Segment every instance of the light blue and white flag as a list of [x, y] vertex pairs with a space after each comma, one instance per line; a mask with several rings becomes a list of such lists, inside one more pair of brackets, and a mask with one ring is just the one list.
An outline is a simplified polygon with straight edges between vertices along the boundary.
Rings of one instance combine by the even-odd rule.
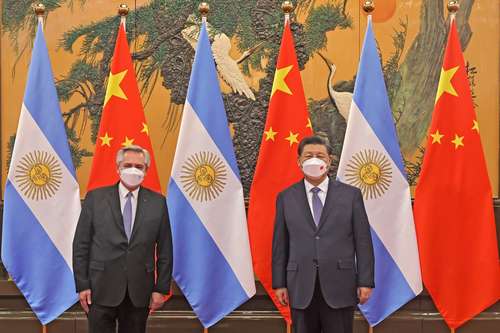
[[204, 20], [200, 34], [189, 84], [168, 192], [167, 200], [172, 231], [174, 256], [173, 277], [194, 310], [204, 327], [210, 327], [250, 298], [255, 294], [255, 286], [246, 221], [243, 192], [215, 66]]
[[338, 173], [338, 178], [342, 181], [360, 188], [363, 194], [365, 206], [370, 223], [375, 255], [375, 289], [369, 301], [360, 307], [370, 325], [375, 326], [422, 291], [422, 286], [416, 237], [412, 211], [410, 191], [407, 180], [385, 84], [380, 61], [372, 28], [371, 17], [369, 15], [368, 23], [355, 86]]
[[29, 73], [5, 190], [4, 203], [2, 245], [2, 260], [8, 272], [41, 322], [45, 324], [55, 319], [78, 300], [72, 270], [72, 242], [80, 212], [80, 195], [57, 95], [41, 23], [39, 23], [35, 39]]

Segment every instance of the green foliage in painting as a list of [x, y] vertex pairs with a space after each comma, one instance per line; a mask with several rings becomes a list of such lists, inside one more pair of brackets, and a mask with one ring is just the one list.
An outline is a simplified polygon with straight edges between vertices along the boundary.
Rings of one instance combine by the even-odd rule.
[[344, 14], [342, 4], [338, 3], [332, 4], [327, 4], [312, 8], [305, 24], [306, 46], [306, 50], [309, 55], [325, 47], [326, 46], [327, 38], [326, 33], [334, 30], [338, 28], [343, 29], [352, 28], [352, 18]]

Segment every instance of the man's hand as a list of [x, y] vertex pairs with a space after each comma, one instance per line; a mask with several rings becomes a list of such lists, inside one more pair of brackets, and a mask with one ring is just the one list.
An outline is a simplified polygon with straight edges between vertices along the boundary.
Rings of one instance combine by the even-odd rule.
[[367, 302], [370, 297], [372, 293], [372, 288], [364, 287], [359, 287], [358, 290], [359, 305], [360, 303], [361, 305]]
[[275, 290], [275, 294], [281, 304], [288, 307], [289, 301], [287, 288], [279, 288]]
[[161, 293], [155, 292], [153, 292], [151, 296], [150, 304], [149, 307], [151, 311], [155, 311], [162, 307], [165, 301], [165, 297]]
[[86, 313], [90, 312], [89, 311], [89, 304], [90, 306], [92, 302], [91, 299], [91, 290], [89, 289], [88, 289], [81, 291], [79, 294], [79, 298], [81, 306], [85, 312]]

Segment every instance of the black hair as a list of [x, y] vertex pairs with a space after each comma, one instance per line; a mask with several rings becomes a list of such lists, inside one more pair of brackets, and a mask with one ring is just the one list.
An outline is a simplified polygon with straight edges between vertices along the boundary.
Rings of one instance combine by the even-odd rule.
[[325, 146], [329, 155], [333, 155], [333, 150], [329, 143], [328, 138], [318, 135], [311, 135], [313, 136], [309, 136], [302, 139], [298, 146], [298, 156], [301, 156], [303, 150], [306, 145], [321, 145]]

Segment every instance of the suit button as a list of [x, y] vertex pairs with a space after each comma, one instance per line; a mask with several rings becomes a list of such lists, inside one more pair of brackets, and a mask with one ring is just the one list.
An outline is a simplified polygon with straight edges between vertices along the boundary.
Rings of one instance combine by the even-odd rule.
[[320, 239], [320, 236], [316, 236], [315, 239], [318, 240]]

